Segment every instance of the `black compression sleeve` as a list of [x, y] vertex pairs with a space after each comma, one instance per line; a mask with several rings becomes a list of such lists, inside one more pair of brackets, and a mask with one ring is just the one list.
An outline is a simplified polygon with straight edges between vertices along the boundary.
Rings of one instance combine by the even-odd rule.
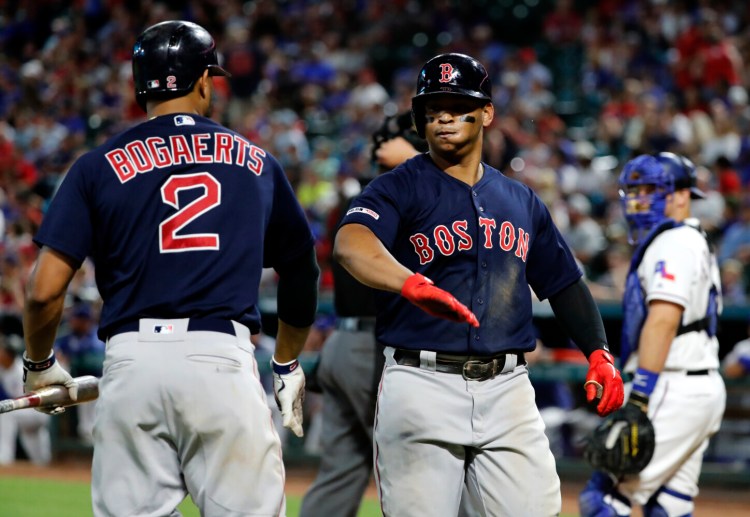
[[314, 247], [292, 261], [274, 269], [279, 275], [277, 294], [277, 312], [279, 319], [285, 323], [298, 328], [310, 327], [315, 320], [317, 309], [319, 269]]
[[549, 298], [550, 304], [557, 320], [568, 334], [587, 357], [594, 351], [598, 349], [604, 349], [608, 351], [607, 340], [601, 315], [588, 287], [582, 278]]

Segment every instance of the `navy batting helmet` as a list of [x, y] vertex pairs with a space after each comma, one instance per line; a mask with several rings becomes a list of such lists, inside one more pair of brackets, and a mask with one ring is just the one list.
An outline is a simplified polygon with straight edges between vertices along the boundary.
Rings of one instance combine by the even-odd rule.
[[442, 94], [451, 94], [474, 98], [486, 102], [491, 102], [491, 82], [484, 66], [477, 60], [467, 55], [456, 53], [447, 53], [432, 57], [422, 68], [418, 77], [416, 94], [412, 99], [412, 114], [415, 128], [420, 137], [424, 138], [424, 127], [426, 122], [424, 108], [426, 98], [431, 95]]
[[667, 172], [674, 177], [675, 190], [686, 189], [690, 189], [690, 197], [693, 199], [703, 199], [706, 197], [705, 193], [696, 186], [697, 180], [697, 173], [693, 162], [684, 156], [669, 152], [661, 152], [656, 155], [657, 160]]
[[199, 25], [186, 21], [166, 21], [147, 28], [137, 39], [133, 49], [132, 64], [136, 99], [141, 108], [146, 110], [146, 100], [151, 99], [167, 99], [182, 96], [190, 92], [198, 79], [207, 68], [211, 75], [231, 76], [218, 63], [215, 43], [209, 32]]

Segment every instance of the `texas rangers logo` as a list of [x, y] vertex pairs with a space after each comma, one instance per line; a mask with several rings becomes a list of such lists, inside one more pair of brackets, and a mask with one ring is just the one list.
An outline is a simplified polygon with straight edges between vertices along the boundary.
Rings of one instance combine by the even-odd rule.
[[655, 273], [660, 273], [661, 278], [668, 280], [675, 280], [675, 275], [667, 271], [666, 261], [660, 261], [656, 263], [655, 269]]
[[452, 80], [454, 70], [452, 65], [449, 63], [440, 63], [441, 76], [439, 80], [440, 83], [448, 83]]

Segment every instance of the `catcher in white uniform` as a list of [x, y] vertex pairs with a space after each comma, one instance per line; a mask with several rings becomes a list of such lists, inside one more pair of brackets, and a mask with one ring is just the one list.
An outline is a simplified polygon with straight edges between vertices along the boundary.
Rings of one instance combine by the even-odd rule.
[[[643, 419], [643, 410], [653, 425], [653, 434], [642, 441], [643, 448], [633, 441], [633, 448], [619, 445], [631, 439], [622, 434], [617, 441], [613, 439], [618, 431], [610, 426], [610, 442], [592, 443], [588, 447], [601, 447], [594, 466], [599, 468], [579, 496], [581, 517], [630, 516], [632, 503], [642, 506], [644, 517], [692, 516], [703, 455], [711, 436], [718, 431], [726, 403], [726, 389], [719, 373], [718, 344], [715, 327], [722, 307], [719, 272], [714, 254], [696, 219], [690, 218], [691, 199], [705, 196], [695, 185], [696, 175], [694, 166], [687, 158], [670, 153], [661, 153], [655, 156], [641, 155], [626, 163], [620, 177], [620, 194], [629, 228], [631, 244], [636, 244], [623, 303], [622, 370], [632, 375], [627, 402], [622, 410]], [[631, 422], [629, 429], [637, 431], [650, 426], [647, 421]]]

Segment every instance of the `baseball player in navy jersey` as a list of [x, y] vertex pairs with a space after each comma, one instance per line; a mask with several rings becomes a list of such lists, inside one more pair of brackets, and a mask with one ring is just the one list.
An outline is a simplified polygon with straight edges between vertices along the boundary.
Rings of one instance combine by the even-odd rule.
[[620, 193], [632, 243], [637, 244], [626, 283], [621, 359], [624, 371], [631, 375], [628, 402], [644, 411], [653, 424], [656, 444], [651, 460], [640, 473], [617, 480], [597, 470], [579, 497], [582, 517], [630, 516], [632, 502], [641, 505], [645, 517], [692, 516], [703, 456], [711, 436], [718, 431], [725, 406], [726, 394], [724, 383], [719, 373], [718, 345], [716, 325], [722, 306], [719, 272], [714, 254], [697, 220], [690, 217], [691, 198], [702, 198], [705, 194], [697, 188], [695, 167], [687, 158], [671, 153], [660, 153], [655, 156], [641, 155], [628, 162], [620, 174]]
[[285, 425], [301, 436], [304, 375], [296, 360], [316, 313], [318, 272], [310, 228], [279, 163], [268, 153], [240, 135], [210, 120], [214, 75], [228, 75], [218, 64], [214, 40], [204, 28], [190, 22], [170, 21], [151, 26], [137, 38], [132, 56], [136, 98], [149, 118], [75, 161], [53, 199], [35, 240], [42, 249], [29, 283], [24, 315], [26, 390], [63, 383], [75, 399], [77, 385], [56, 361], [51, 348], [60, 319], [67, 285], [85, 257], [92, 256], [103, 304], [99, 334], [107, 345], [95, 425], [92, 494], [95, 516], [159, 516], [179, 514], [175, 508], [188, 493], [205, 516], [285, 515], [284, 478], [281, 447], [259, 378], [250, 335], [259, 331], [258, 289], [262, 267], [272, 267], [279, 273], [278, 298], [279, 327], [273, 365], [275, 390]]
[[490, 82], [484, 67], [472, 57], [460, 54], [441, 54], [428, 61], [420, 72], [412, 105], [415, 128], [427, 141], [430, 149], [372, 181], [348, 210], [335, 241], [335, 256], [355, 278], [377, 290], [376, 339], [385, 346], [386, 362], [380, 385], [374, 433], [376, 478], [383, 512], [387, 517], [456, 515], [464, 485], [474, 508], [480, 515], [552, 516], [561, 510], [560, 483], [525, 365], [524, 354], [536, 346], [532, 325], [532, 289], [541, 300], [548, 298], [558, 319], [589, 358], [586, 393], [602, 416], [622, 405], [622, 380], [607, 349], [602, 319], [571, 254], [543, 203], [527, 186], [510, 179], [481, 160], [483, 129], [491, 124], [494, 115]]

